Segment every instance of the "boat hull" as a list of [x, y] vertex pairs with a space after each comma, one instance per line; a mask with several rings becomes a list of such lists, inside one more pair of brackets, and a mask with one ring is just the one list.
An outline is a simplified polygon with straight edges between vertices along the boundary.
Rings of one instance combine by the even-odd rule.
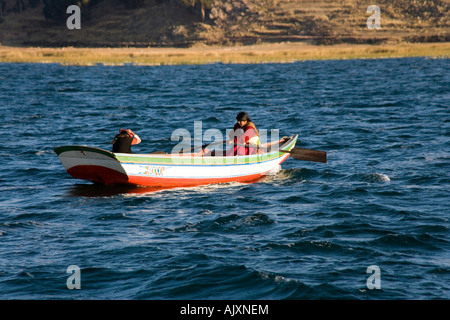
[[[270, 172], [279, 168], [281, 163], [288, 158], [289, 154], [277, 150], [266, 154], [245, 156], [227, 157], [205, 157], [194, 154], [183, 155], [173, 154], [131, 154], [113, 153], [106, 150], [84, 146], [63, 146], [54, 149], [67, 172], [73, 177], [80, 179], [108, 185], [115, 184], [124, 184], [141, 186], [170, 187], [181, 187], [230, 182], [250, 182], [258, 179]], [[295, 145], [298, 136], [294, 136], [279, 148], [285, 150], [291, 150]]]

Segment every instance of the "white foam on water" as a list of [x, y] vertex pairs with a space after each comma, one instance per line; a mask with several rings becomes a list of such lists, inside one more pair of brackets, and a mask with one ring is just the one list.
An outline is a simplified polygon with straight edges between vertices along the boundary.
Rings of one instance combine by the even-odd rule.
[[278, 166], [274, 168], [265, 174], [265, 175], [269, 176], [273, 175], [277, 175], [281, 170], [281, 165], [278, 165]]
[[362, 181], [373, 183], [374, 182], [389, 182], [390, 180], [389, 176], [385, 174], [379, 173], [373, 173], [371, 174], [367, 174], [363, 176]]
[[373, 181], [376, 182], [389, 182], [390, 180], [389, 176], [385, 174], [378, 173], [374, 173], [376, 174], [373, 174]]

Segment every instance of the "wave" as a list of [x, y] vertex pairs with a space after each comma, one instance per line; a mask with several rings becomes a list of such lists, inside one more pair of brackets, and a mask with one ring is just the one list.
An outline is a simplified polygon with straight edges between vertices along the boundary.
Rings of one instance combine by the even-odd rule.
[[388, 250], [393, 250], [398, 251], [399, 248], [403, 248], [407, 252], [414, 252], [417, 250], [436, 250], [440, 249], [436, 245], [437, 239], [429, 235], [418, 235], [420, 236], [403, 234], [393, 233], [389, 233], [391, 234], [384, 235], [368, 242], [369, 246], [382, 247]]
[[204, 219], [199, 222], [190, 222], [186, 223], [181, 226], [173, 228], [165, 228], [162, 232], [170, 232], [180, 233], [191, 232], [198, 233], [221, 232], [227, 234], [230, 232], [237, 232], [241, 231], [250, 232], [252, 228], [257, 227], [270, 225], [276, 223], [267, 214], [260, 213], [249, 214], [236, 214], [222, 215], [222, 216], [209, 219]]
[[365, 182], [389, 182], [390, 180], [389, 176], [385, 174], [377, 173], [374, 173], [370, 174], [366, 174], [362, 177], [362, 181]]
[[328, 253], [333, 255], [345, 248], [340, 245], [330, 241], [322, 240], [303, 240], [301, 241], [292, 242], [286, 243], [270, 243], [264, 246], [264, 249], [275, 250], [286, 250], [294, 252], [300, 252], [303, 254], [311, 254], [315, 253], [326, 254]]
[[380, 173], [360, 173], [356, 174], [352, 174], [348, 176], [347, 175], [347, 180], [371, 183], [385, 182], [389, 182], [391, 181], [390, 177], [386, 174]]
[[305, 181], [311, 178], [317, 177], [321, 175], [321, 172], [317, 170], [305, 168], [295, 168], [291, 169], [282, 169], [274, 175], [270, 176], [269, 182], [286, 183], [292, 183]]
[[[308, 285], [297, 279], [269, 271], [250, 268], [244, 265], [234, 265], [226, 264], [217, 266], [201, 263], [195, 265], [195, 268], [184, 269], [182, 273], [176, 270], [164, 274], [159, 278], [151, 282], [147, 281], [147, 285], [132, 299], [152, 299], [156, 298], [171, 299], [218, 299], [223, 300], [232, 299], [244, 300], [249, 299], [274, 299], [278, 300], [291, 299], [314, 299], [328, 297], [332, 295], [339, 297], [353, 297], [350, 292], [331, 285], [324, 284]], [[251, 288], [251, 290], [242, 290], [242, 288]]]

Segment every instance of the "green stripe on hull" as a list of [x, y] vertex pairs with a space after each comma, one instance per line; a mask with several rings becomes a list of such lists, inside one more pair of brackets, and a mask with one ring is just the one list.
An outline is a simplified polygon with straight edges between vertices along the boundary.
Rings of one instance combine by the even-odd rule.
[[281, 156], [283, 153], [274, 152], [276, 153], [258, 155], [231, 157], [226, 157], [222, 156], [218, 157], [191, 157], [187, 156], [183, 157], [174, 156], [158, 157], [151, 157], [140, 155], [132, 156], [120, 154], [116, 154], [117, 159], [122, 163], [126, 163], [145, 164], [149, 163], [156, 164], [165, 164], [206, 165], [222, 165], [245, 164], [257, 163], [275, 159]]
[[[245, 156], [237, 156], [229, 157], [231, 156], [203, 157], [199, 156], [195, 157], [186, 156], [182, 157], [175, 156], [168, 154], [164, 156], [139, 154], [127, 154], [119, 153], [115, 154], [116, 158], [122, 163], [148, 164], [148, 163], [161, 165], [168, 164], [199, 165], [222, 165], [245, 164], [257, 163], [272, 160], [280, 157], [286, 154], [286, 153], [278, 151], [264, 154], [251, 155]], [[295, 136], [288, 144], [283, 146], [281, 150], [289, 150], [296, 144], [297, 137]]]

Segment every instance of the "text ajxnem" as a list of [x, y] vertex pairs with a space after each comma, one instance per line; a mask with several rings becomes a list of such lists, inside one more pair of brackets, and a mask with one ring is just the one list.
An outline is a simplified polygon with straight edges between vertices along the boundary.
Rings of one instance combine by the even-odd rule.
[[237, 315], [261, 315], [268, 314], [269, 310], [268, 305], [260, 305], [256, 304], [252, 305], [228, 305], [223, 309], [215, 309], [214, 307], [196, 306], [191, 306], [189, 303], [186, 307], [181, 307], [180, 314], [185, 315], [205, 315], [211, 317], [214, 312], [215, 311], [219, 313], [224, 313], [222, 314], [232, 316]]

